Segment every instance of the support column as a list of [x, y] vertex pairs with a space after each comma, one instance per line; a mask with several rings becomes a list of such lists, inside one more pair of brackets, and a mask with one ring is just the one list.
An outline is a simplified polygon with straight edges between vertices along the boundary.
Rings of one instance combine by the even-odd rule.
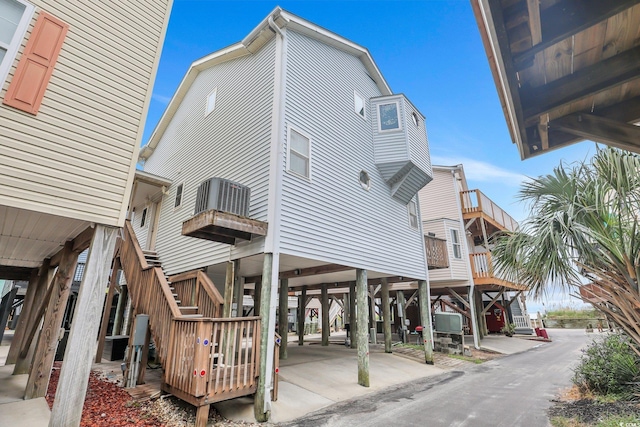
[[104, 306], [103, 315], [98, 338], [98, 344], [95, 359], [95, 363], [101, 363], [102, 359], [102, 355], [104, 348], [106, 336], [111, 310], [113, 297], [114, 297], [115, 289], [118, 273], [121, 267], [119, 258], [116, 258], [113, 263], [112, 273], [109, 282], [109, 289]]
[[[254, 414], [257, 421], [262, 422], [268, 421], [270, 417], [271, 407], [271, 393], [273, 377], [274, 357], [275, 312], [277, 304], [277, 289], [279, 258], [279, 254], [265, 253], [264, 259], [262, 279], [260, 308], [261, 326], [261, 335], [259, 375], [256, 393], [254, 403]], [[276, 286], [271, 285], [276, 282]]]
[[402, 331], [401, 335], [403, 343], [407, 343], [407, 337], [405, 319], [406, 319], [405, 314], [405, 298], [404, 293], [401, 289], [396, 292], [396, 300], [398, 316], [399, 317], [401, 326], [400, 327]]
[[[261, 283], [254, 283], [254, 316], [258, 316], [260, 311], [259, 307], [261, 306], [261, 298], [262, 288]], [[264, 281], [264, 277], [262, 280]]]
[[9, 315], [12, 310], [13, 302], [19, 288], [14, 285], [10, 292], [5, 295], [2, 299], [2, 301], [0, 304], [0, 343], [2, 340], [7, 321]]
[[119, 228], [97, 225], [90, 245], [83, 279], [80, 288], [74, 321], [72, 325], [65, 354], [49, 424], [50, 427], [61, 426], [78, 426], [80, 422], [91, 366], [92, 358], [96, 348], [96, 336], [98, 331], [100, 316], [100, 309], [104, 294], [104, 287], [108, 279], [114, 250]]
[[424, 280], [420, 280], [418, 283], [419, 296], [418, 294], [420, 309], [421, 321], [423, 328], [422, 334], [425, 354], [425, 362], [430, 365], [434, 365], [433, 354], [433, 348], [431, 322], [430, 301], [428, 289], [428, 282]]
[[469, 288], [467, 295], [469, 295], [467, 299], [469, 303], [470, 315], [471, 325], [474, 343], [474, 346], [477, 350], [480, 347], [479, 342], [480, 337], [478, 331], [478, 325], [477, 316], [476, 312], [477, 310], [474, 297], [475, 291], [473, 284]]
[[225, 285], [224, 291], [223, 304], [222, 318], [227, 318], [231, 317], [232, 304], [233, 294], [234, 270], [234, 263], [228, 260], [226, 268]]
[[377, 326], [376, 322], [375, 299], [375, 290], [374, 286], [369, 286], [369, 292], [370, 298], [368, 299], [369, 305], [368, 307], [370, 311], [369, 332], [373, 329], [373, 334], [371, 335], [371, 339], [373, 344], [377, 344]]
[[25, 345], [24, 343], [27, 338], [28, 331], [33, 323], [40, 323], [40, 318], [35, 318], [41, 301], [46, 293], [50, 280], [50, 259], [45, 259], [39, 270], [39, 272], [31, 277], [28, 285], [22, 312], [19, 317], [18, 322], [7, 357], [5, 365], [16, 364], [19, 358], [20, 349]]
[[357, 321], [356, 296], [356, 286], [354, 282], [349, 285], [350, 290], [349, 292], [349, 296], [350, 334], [350, 344], [352, 349], [357, 349], [357, 338], [356, 340], [358, 326]]
[[279, 356], [281, 360], [287, 359], [288, 324], [288, 279], [280, 279], [279, 320], [279, 333], [282, 338], [279, 350]]
[[298, 304], [298, 323], [297, 327], [298, 331], [298, 345], [301, 346], [304, 344], [305, 315], [306, 308], [307, 287], [303, 285], [301, 295], [299, 295]]
[[[60, 333], [61, 324], [70, 292], [70, 288], [78, 259], [78, 253], [73, 252], [73, 242], [69, 241], [64, 245], [63, 254], [52, 286], [52, 293], [46, 311], [42, 330], [38, 338], [34, 354], [33, 362], [29, 371], [29, 376], [25, 392], [25, 399], [44, 397], [46, 393]], [[101, 311], [98, 307], [98, 316]], [[74, 323], [82, 323], [82, 320]]]
[[244, 278], [240, 274], [240, 270], [241, 260], [239, 259], [234, 261], [234, 293], [233, 302], [235, 305], [235, 311], [236, 309], [235, 317], [243, 317], [244, 315], [243, 307], [244, 295]]
[[356, 338], [358, 351], [358, 384], [369, 388], [369, 348], [367, 328], [369, 313], [367, 306], [368, 295], [367, 288], [367, 271], [362, 269], [357, 269], [356, 272], [357, 312], [357, 324], [359, 325]]
[[120, 293], [116, 309], [116, 314], [114, 322], [113, 335], [125, 335], [122, 330], [123, 325], [124, 315], [126, 307], [128, 295], [128, 287], [125, 285], [120, 285]]
[[328, 292], [326, 284], [322, 284], [321, 291], [322, 320], [322, 346], [329, 346], [330, 326], [330, 320]]
[[383, 329], [384, 335], [385, 353], [392, 353], [391, 321], [390, 301], [389, 292], [389, 285], [386, 278], [381, 278], [381, 292], [383, 315]]

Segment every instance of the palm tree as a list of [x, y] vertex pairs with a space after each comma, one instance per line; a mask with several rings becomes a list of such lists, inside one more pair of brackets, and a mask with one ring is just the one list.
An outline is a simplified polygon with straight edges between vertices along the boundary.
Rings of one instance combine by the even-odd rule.
[[[640, 345], [640, 295], [638, 291], [638, 278], [640, 274], [640, 232], [638, 225], [640, 214], [640, 156], [613, 148], [599, 149], [591, 161], [556, 167], [552, 173], [524, 183], [519, 194], [520, 200], [527, 203], [531, 214], [518, 231], [498, 237], [493, 252], [496, 267], [508, 280], [527, 285], [535, 298], [544, 295], [549, 286], [560, 285], [591, 304], [623, 328], [634, 341]], [[591, 282], [592, 293], [578, 293], [574, 291], [586, 281]]]

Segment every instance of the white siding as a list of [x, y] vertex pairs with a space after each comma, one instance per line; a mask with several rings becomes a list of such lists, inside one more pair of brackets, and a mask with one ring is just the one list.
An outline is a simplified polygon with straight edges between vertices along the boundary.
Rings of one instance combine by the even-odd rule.
[[[429, 280], [432, 285], [437, 285], [453, 281], [470, 281], [468, 270], [469, 256], [467, 252], [464, 228], [459, 221], [440, 219], [428, 221], [424, 221], [424, 213], [423, 215], [423, 228], [425, 233], [430, 232], [435, 233], [435, 237], [446, 239], [449, 259], [449, 268], [443, 269], [434, 269], [429, 272]], [[461, 259], [455, 259], [450, 229], [458, 229], [461, 255]]]
[[[281, 225], [281, 252], [302, 257], [397, 275], [426, 279], [426, 266], [421, 233], [409, 226], [407, 207], [391, 198], [389, 189], [375, 165], [372, 137], [371, 110], [365, 121], [354, 112], [353, 95], [354, 89], [368, 99], [382, 94], [367, 73], [361, 61], [356, 57], [292, 31], [287, 31], [287, 52], [285, 118], [286, 126], [292, 126], [312, 137], [311, 182], [286, 171], [283, 178]], [[360, 170], [368, 171], [371, 181], [371, 188], [368, 192], [359, 185]]]
[[[156, 149], [144, 166], [144, 170], [171, 179], [174, 183], [163, 200], [156, 243], [156, 248], [168, 273], [172, 274], [229, 260], [230, 246], [181, 235], [182, 222], [192, 216], [194, 211], [197, 187], [204, 180], [213, 177], [223, 177], [251, 187], [250, 218], [267, 221], [267, 209], [271, 119], [273, 95], [275, 43], [273, 39], [256, 53], [215, 65], [200, 72], [193, 82], [164, 133]], [[217, 86], [216, 109], [205, 117], [206, 96]], [[182, 207], [174, 209], [176, 187], [178, 183], [184, 183]], [[238, 258], [260, 252], [260, 245], [250, 244], [245, 251], [241, 250], [236, 251]]]
[[[426, 172], [429, 176], [433, 175], [432, 167], [430, 157], [430, 153], [428, 149], [428, 140], [426, 130], [426, 123], [419, 111], [406, 99], [404, 100], [406, 116], [405, 120], [406, 132], [409, 146], [410, 158], [422, 171]], [[411, 117], [414, 112], [418, 119], [418, 126], [415, 125]]]
[[420, 208], [423, 221], [428, 221], [434, 219], [447, 218], [455, 220], [459, 220], [461, 216], [459, 205], [459, 193], [455, 188], [454, 178], [450, 170], [445, 170], [434, 168], [433, 173], [433, 180], [419, 192]]
[[145, 2], [118, 2], [91, 0], [58, 1], [54, 0], [35, 0], [36, 12], [7, 80], [0, 83], [0, 98], [4, 98], [38, 14], [44, 10], [70, 25], [38, 115], [34, 116], [0, 104], [0, 154], [0, 204], [110, 225], [122, 225], [142, 127], [150, 95], [150, 83], [157, 67], [170, 0], [152, 0]]

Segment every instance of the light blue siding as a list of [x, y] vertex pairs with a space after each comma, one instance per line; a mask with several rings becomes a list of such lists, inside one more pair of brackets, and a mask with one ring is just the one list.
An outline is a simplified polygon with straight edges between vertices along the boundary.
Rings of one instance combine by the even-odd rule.
[[[269, 162], [272, 106], [273, 100], [275, 42], [273, 38], [258, 52], [215, 65], [200, 72], [191, 85], [154, 152], [144, 165], [145, 170], [171, 179], [174, 183], [162, 203], [156, 246], [168, 275], [229, 260], [230, 246], [181, 235], [182, 222], [192, 216], [194, 211], [197, 187], [203, 181], [211, 177], [220, 177], [236, 181], [251, 188], [250, 218], [267, 221]], [[238, 256], [247, 256], [261, 252], [261, 244], [239, 245], [236, 252]], [[206, 97], [214, 88], [218, 88], [215, 110], [205, 117]], [[178, 183], [184, 183], [182, 207], [174, 209], [175, 192]]]
[[[427, 274], [421, 232], [410, 227], [407, 206], [391, 198], [389, 187], [376, 167], [372, 137], [372, 110], [368, 109], [365, 120], [354, 112], [354, 89], [367, 99], [381, 95], [380, 90], [369, 76], [362, 62], [355, 56], [292, 31], [286, 32], [287, 48], [285, 112], [285, 134], [290, 126], [310, 136], [312, 140], [311, 180], [303, 179], [289, 172], [283, 174], [281, 217], [281, 253], [397, 275], [425, 279]], [[368, 171], [372, 187], [367, 191], [359, 183], [360, 170]], [[286, 148], [286, 134], [283, 141]]]

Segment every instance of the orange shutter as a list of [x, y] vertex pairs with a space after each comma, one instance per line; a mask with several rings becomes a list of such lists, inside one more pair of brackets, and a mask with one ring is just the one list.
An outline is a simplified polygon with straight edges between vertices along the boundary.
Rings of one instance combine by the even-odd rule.
[[38, 111], [65, 37], [68, 30], [68, 25], [56, 18], [44, 12], [41, 12], [35, 25], [4, 99], [4, 104], [8, 105], [35, 115]]

